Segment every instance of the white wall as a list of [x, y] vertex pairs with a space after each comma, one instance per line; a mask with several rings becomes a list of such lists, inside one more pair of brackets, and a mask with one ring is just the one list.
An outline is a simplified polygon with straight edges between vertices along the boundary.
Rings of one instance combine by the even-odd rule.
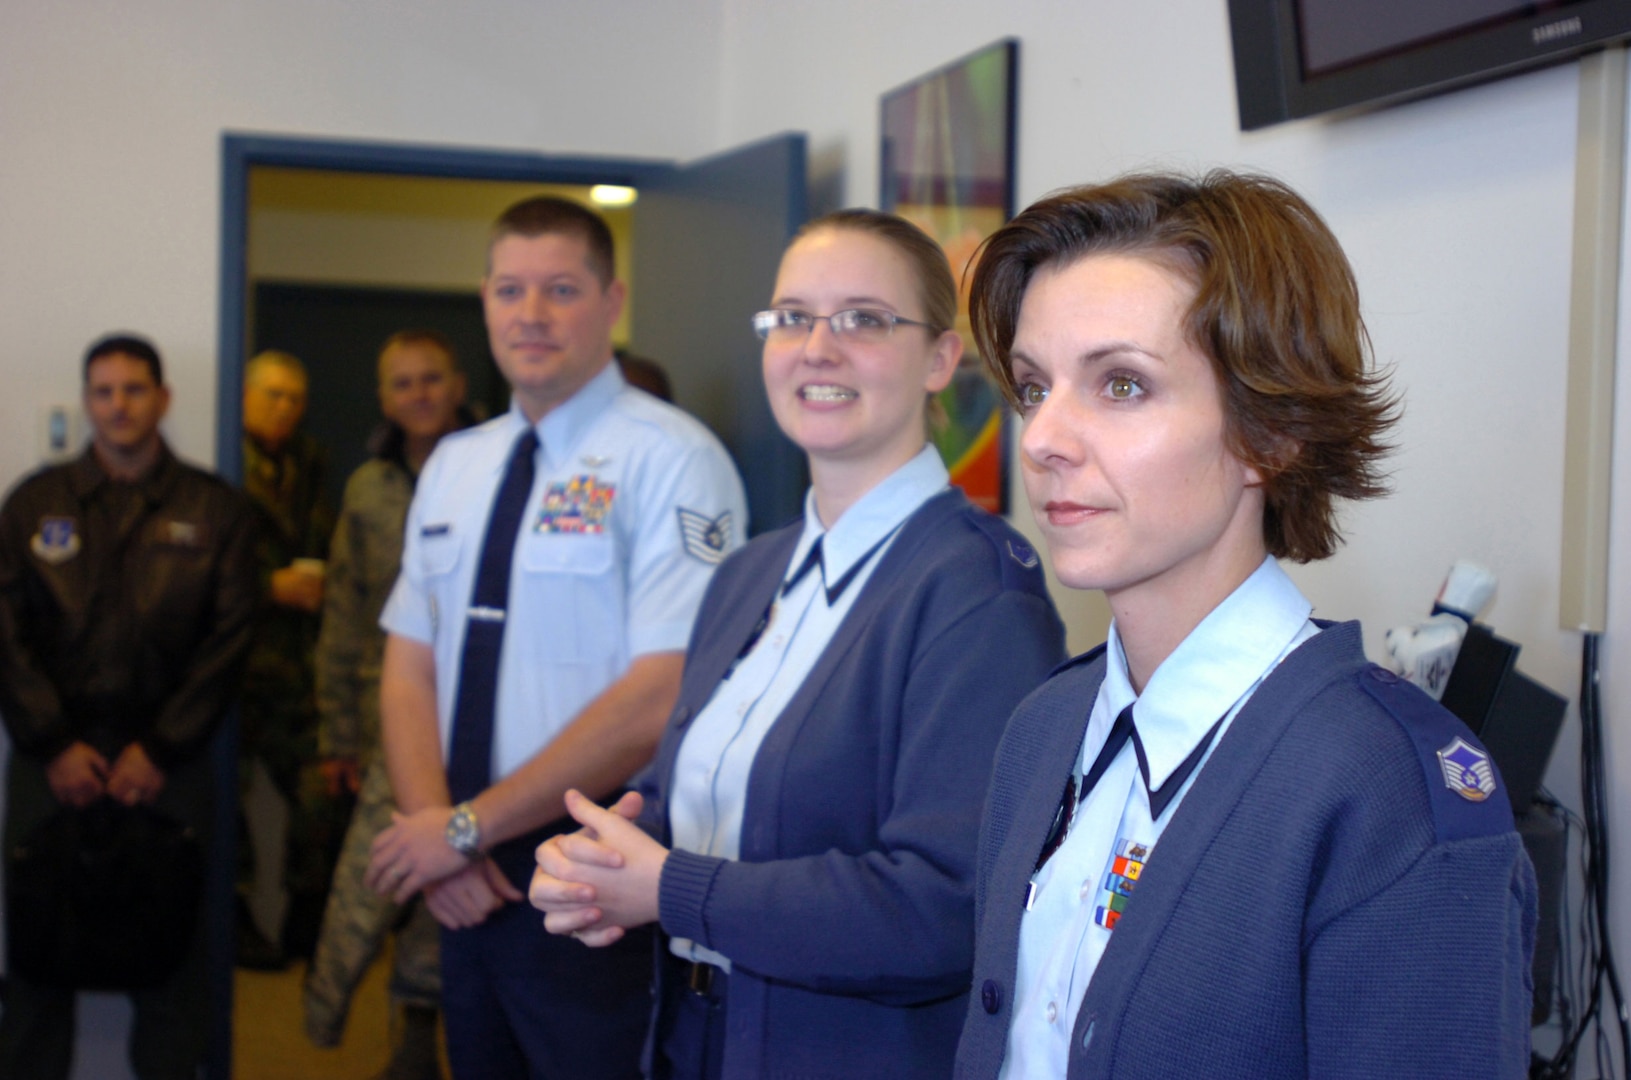
[[[1349, 546], [1335, 561], [1297, 571], [1326, 616], [1365, 618], [1373, 647], [1386, 626], [1422, 615], [1454, 558], [1482, 558], [1501, 574], [1503, 588], [1489, 617], [1503, 633], [1523, 641], [1525, 669], [1559, 687], [1573, 679], [1573, 641], [1554, 629], [1561, 445], [1576, 75], [1568, 67], [1340, 123], [1306, 122], [1248, 136], [1237, 132], [1225, 8], [1214, 0], [1181, 0], [1161, 5], [1023, 4], [1003, 10], [971, 0], [926, 4], [870, 2], [767, 6], [730, 0], [719, 142], [727, 144], [788, 127], [809, 129], [818, 159], [845, 164], [848, 202], [876, 204], [877, 95], [922, 71], [1007, 34], [1021, 38], [1019, 190], [1021, 205], [1054, 188], [1152, 164], [1193, 169], [1222, 164], [1273, 171], [1300, 189], [1327, 215], [1355, 262], [1378, 357], [1395, 369], [1409, 408], [1398, 436], [1394, 498], [1347, 514]], [[867, 27], [865, 34], [826, 32], [846, 22]], [[796, 58], [764, 45], [797, 41]]]
[[183, 454], [212, 459], [219, 235], [220, 141], [223, 130], [472, 145], [572, 153], [689, 158], [710, 147], [719, 39], [716, 4], [622, 0], [613, 19], [604, 7], [561, 0], [486, 0], [456, 5], [365, 0], [341, 5], [314, 0], [145, 0], [139, 5], [87, 0], [70, 5], [7, 4], [0, 57], [0, 252], [1, 371], [13, 389], [0, 403], [0, 483], [8, 484], [32, 464], [35, 403], [75, 396], [78, 358], [91, 339], [114, 326], [152, 334], [172, 367], [177, 403], [169, 432]]
[[[846, 202], [875, 204], [878, 95], [1002, 35], [1021, 38], [1020, 203], [1056, 187], [1154, 163], [1192, 168], [1218, 163], [1269, 169], [1296, 185], [1327, 215], [1355, 262], [1377, 352], [1408, 395], [1392, 498], [1348, 514], [1349, 547], [1332, 562], [1296, 572], [1324, 616], [1363, 618], [1373, 652], [1383, 627], [1422, 615], [1450, 562], [1463, 556], [1489, 563], [1502, 582], [1488, 621], [1524, 646], [1523, 669], [1571, 698], [1577, 685], [1578, 638], [1555, 628], [1576, 74], [1567, 66], [1360, 118], [1293, 124], [1249, 136], [1238, 133], [1223, 0], [1108, 5], [1070, 0], [788, 0], [631, 0], [602, 6], [555, 0], [479, 0], [465, 5], [155, 0], [139, 5], [92, 0], [65, 7], [9, 4], [0, 56], [0, 370], [13, 390], [0, 401], [0, 484], [30, 467], [35, 405], [75, 394], [78, 352], [99, 332], [117, 326], [152, 332], [171, 360], [178, 397], [171, 432], [182, 452], [207, 461], [212, 452], [221, 130], [235, 129], [684, 159], [789, 128], [810, 132], [816, 184]], [[1631, 670], [1626, 589], [1631, 510], [1618, 500], [1616, 585], [1607, 654], [1621, 671]], [[1620, 898], [1631, 862], [1631, 795], [1615, 802]], [[1577, 802], [1572, 720], [1548, 780]], [[1095, 616], [1081, 601], [1065, 602], [1081, 644]], [[1610, 738], [1630, 688], [1624, 679], [1608, 689]], [[1631, 904], [1615, 902], [1622, 956], [1631, 942]], [[1631, 769], [1631, 736], [1612, 740], [1616, 763]], [[1619, 476], [1631, 475], [1631, 439], [1621, 439]]]

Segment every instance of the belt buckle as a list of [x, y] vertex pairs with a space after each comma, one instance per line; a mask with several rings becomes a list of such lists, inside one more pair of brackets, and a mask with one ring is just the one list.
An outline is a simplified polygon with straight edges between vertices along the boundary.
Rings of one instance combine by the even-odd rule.
[[711, 992], [714, 979], [715, 967], [710, 964], [699, 962], [691, 962], [687, 976], [687, 986], [690, 992], [703, 996], [707, 995]]

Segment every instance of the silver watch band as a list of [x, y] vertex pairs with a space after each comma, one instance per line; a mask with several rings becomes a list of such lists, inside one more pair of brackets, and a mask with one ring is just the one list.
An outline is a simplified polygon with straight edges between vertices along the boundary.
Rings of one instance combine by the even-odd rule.
[[452, 848], [468, 858], [474, 858], [481, 855], [479, 822], [469, 801], [454, 806], [445, 831], [445, 839]]

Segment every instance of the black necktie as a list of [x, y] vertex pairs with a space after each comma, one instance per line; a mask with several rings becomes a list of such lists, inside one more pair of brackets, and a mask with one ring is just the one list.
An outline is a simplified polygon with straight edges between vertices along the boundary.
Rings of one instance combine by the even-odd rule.
[[1150, 789], [1150, 769], [1144, 748], [1135, 728], [1133, 732], [1133, 740], [1141, 774], [1148, 796], [1152, 822], [1157, 821], [1190, 775], [1198, 766], [1222, 722], [1222, 717], [1204, 735], [1193, 750], [1173, 771], [1159, 789]]
[[1148, 796], [1151, 822], [1157, 821], [1189, 776], [1199, 764], [1222, 722], [1222, 718], [1205, 733], [1191, 752], [1173, 771], [1158, 790], [1150, 787], [1150, 766], [1133, 718], [1133, 705], [1129, 704], [1118, 716], [1097, 759], [1084, 778], [1078, 802], [1084, 801], [1130, 737], [1134, 745], [1142, 779]]
[[514, 447], [491, 510], [472, 593], [458, 679], [447, 774], [450, 796], [455, 804], [472, 798], [489, 786], [497, 683], [509, 594], [511, 566], [517, 535], [524, 517], [534, 479], [534, 457], [539, 439], [530, 424]]
[[1133, 719], [1134, 706], [1130, 703], [1118, 715], [1099, 753], [1088, 772], [1084, 775], [1077, 803], [1084, 801], [1110, 766], [1130, 737], [1138, 742]]
[[1036, 863], [1036, 871], [1040, 869], [1062, 844], [1067, 834], [1075, 809], [1094, 787], [1133, 733], [1133, 705], [1129, 704], [1119, 714], [1113, 724], [1099, 753], [1083, 779], [1079, 795], [1074, 775], [1068, 777], [1061, 803]]
[[824, 537], [818, 537], [797, 570], [783, 584], [779, 594], [785, 595], [799, 583], [815, 566], [820, 565], [823, 585], [829, 608], [836, 604], [848, 587], [871, 560], [901, 527], [897, 526], [881, 538], [870, 548], [835, 583], [827, 584], [822, 545]]
[[1098, 755], [1083, 779], [1078, 793], [1073, 776], [1067, 780], [1065, 793], [1036, 865], [1039, 870], [1064, 841], [1076, 806], [1084, 802], [1130, 738], [1133, 742], [1142, 778], [1148, 797], [1151, 821], [1157, 821], [1190, 775], [1199, 765], [1222, 722], [1222, 718], [1207, 731], [1190, 754], [1180, 763], [1159, 789], [1150, 789], [1150, 766], [1133, 718], [1134, 704], [1129, 704], [1117, 716]]
[[815, 567], [822, 566], [823, 583], [825, 576], [822, 553], [822, 537], [818, 537], [808, 551], [804, 560], [799, 566], [784, 582], [778, 594], [785, 596], [790, 591]]

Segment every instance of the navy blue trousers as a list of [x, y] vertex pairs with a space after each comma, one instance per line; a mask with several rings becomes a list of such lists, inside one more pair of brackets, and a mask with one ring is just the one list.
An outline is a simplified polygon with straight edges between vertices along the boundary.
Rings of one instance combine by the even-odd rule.
[[[632, 932], [614, 946], [592, 950], [574, 939], [548, 934], [543, 928], [543, 915], [524, 901], [507, 905], [478, 927], [462, 930], [442, 930], [443, 1011], [450, 1063], [456, 1080], [627, 1080], [640, 1076], [639, 1061], [651, 1014], [652, 937], [650, 929]], [[525, 893], [535, 864], [534, 849], [557, 828], [542, 830], [499, 846], [492, 854], [509, 879]]]
[[723, 1073], [723, 1055], [726, 1031], [728, 976], [718, 971], [706, 993], [698, 993], [687, 987], [690, 964], [680, 960], [665, 948], [659, 962], [666, 966], [656, 1031], [652, 1075], [655, 1080], [719, 1080]]

